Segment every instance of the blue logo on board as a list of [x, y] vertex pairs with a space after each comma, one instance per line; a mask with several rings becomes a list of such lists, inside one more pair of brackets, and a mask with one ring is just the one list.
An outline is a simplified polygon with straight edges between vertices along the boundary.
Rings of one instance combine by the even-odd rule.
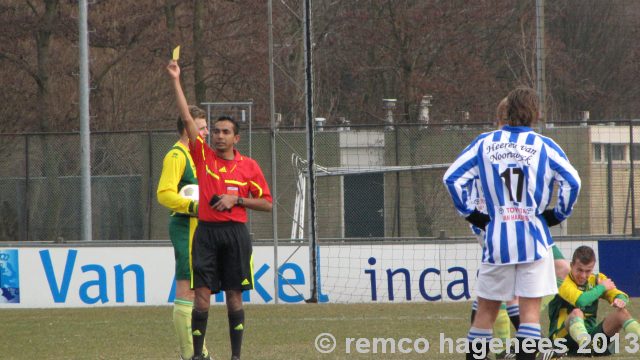
[[19, 267], [18, 258], [18, 249], [0, 249], [0, 303], [20, 303]]

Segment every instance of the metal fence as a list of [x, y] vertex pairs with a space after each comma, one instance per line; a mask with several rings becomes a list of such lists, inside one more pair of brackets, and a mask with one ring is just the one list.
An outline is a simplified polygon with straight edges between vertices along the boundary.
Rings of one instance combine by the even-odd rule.
[[[317, 196], [318, 237], [323, 241], [350, 238], [378, 239], [428, 237], [468, 235], [468, 229], [462, 218], [456, 214], [441, 181], [445, 168], [425, 169], [424, 165], [449, 163], [478, 134], [492, 129], [492, 125], [408, 124], [323, 127], [316, 132]], [[79, 134], [0, 134], [0, 241], [68, 241], [81, 239]], [[97, 240], [155, 240], [168, 238], [168, 210], [158, 204], [155, 194], [164, 155], [178, 139], [174, 131], [93, 133], [91, 138], [92, 206], [93, 238]], [[632, 234], [637, 233], [634, 164], [640, 157], [640, 129], [632, 120], [600, 123], [565, 123], [561, 126], [543, 128], [542, 132], [559, 143], [581, 175], [583, 186], [574, 214], [560, 231], [562, 235]], [[252, 156], [261, 166], [267, 180], [271, 182], [271, 147], [276, 146], [277, 192], [273, 196], [278, 205], [278, 239], [300, 238], [306, 236], [308, 218], [304, 163], [306, 155], [305, 131], [301, 128], [279, 128], [273, 145], [268, 129], [254, 128], [250, 137], [244, 131], [238, 149], [246, 155], [250, 144]], [[272, 219], [269, 213], [252, 212], [249, 225], [255, 239], [272, 239]]]

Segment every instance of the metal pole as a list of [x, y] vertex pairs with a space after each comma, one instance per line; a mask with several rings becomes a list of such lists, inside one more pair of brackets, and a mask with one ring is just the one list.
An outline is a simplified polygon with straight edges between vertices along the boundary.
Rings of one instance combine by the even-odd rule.
[[318, 302], [318, 287], [317, 258], [316, 207], [315, 159], [314, 158], [314, 122], [313, 101], [312, 50], [311, 27], [311, 0], [305, 0], [303, 3], [304, 52], [305, 70], [305, 93], [306, 115], [307, 150], [308, 168], [310, 199], [309, 203], [310, 207], [309, 219], [310, 273], [310, 297], [306, 302]]
[[[251, 116], [249, 116], [248, 127], [248, 156], [252, 158], [252, 121]], [[240, 108], [240, 123], [244, 125], [247, 122], [246, 109]], [[252, 212], [248, 212], [247, 216], [248, 220], [246, 224], [248, 228], [249, 233], [253, 235], [252, 226]], [[230, 106], [238, 105], [235, 103], [229, 103]], [[249, 102], [248, 108], [250, 109], [252, 102]], [[230, 115], [232, 114], [232, 110], [228, 110]], [[242, 106], [241, 104], [237, 106]]]
[[25, 217], [26, 234], [25, 239], [29, 242], [29, 233], [30, 221], [29, 223], [30, 215], [30, 192], [29, 183], [30, 179], [29, 164], [29, 136], [25, 134], [25, 212], [26, 216]]
[[[249, 118], [249, 145], [248, 149], [249, 153], [249, 157], [252, 157], [252, 120], [250, 116]], [[246, 110], [242, 109], [241, 112], [243, 119], [243, 121], [246, 121]]]
[[[396, 210], [396, 216], [397, 236], [400, 237], [402, 236], [401, 219], [401, 192], [400, 173], [396, 171], [396, 201], [395, 203], [396, 207], [395, 212]], [[396, 126], [394, 130], [394, 135], [395, 137], [394, 141], [395, 153], [395, 165], [399, 167], [399, 147], [398, 126]]]
[[79, 15], [78, 19], [79, 35], [79, 100], [80, 136], [80, 141], [81, 193], [82, 197], [81, 209], [82, 239], [88, 241], [92, 241], [91, 192], [91, 176], [90, 153], [89, 97], [89, 85], [88, 32], [88, 9], [87, 0], [79, 0]]
[[542, 0], [536, 0], [536, 78], [536, 86], [539, 99], [540, 111], [539, 131], [542, 132], [542, 122], [547, 123], [546, 94], [545, 69], [545, 52], [544, 46], [545, 24], [544, 6], [546, 1]]
[[206, 138], [207, 144], [212, 144], [210, 143], [211, 131], [211, 104], [206, 104], [207, 108], [207, 128], [208, 128], [210, 132], [207, 135], [207, 140]]
[[[272, 232], [274, 244], [273, 256], [274, 276], [274, 298], [276, 305], [279, 301], [279, 261], [278, 257], [277, 206], [277, 178], [276, 174], [277, 169], [276, 158], [276, 134], [275, 111], [275, 94], [274, 77], [273, 54], [273, 24], [272, 17], [273, 11], [272, 4], [272, 0], [268, 0], [268, 19], [269, 73], [269, 88], [270, 118], [271, 128], [270, 132], [271, 142], [271, 186], [273, 202], [272, 207]], [[251, 113], [251, 106], [249, 110]]]
[[[149, 181], [147, 197], [147, 215], [148, 213], [147, 222], [147, 239], [151, 239], [152, 217], [152, 203], [154, 200], [154, 195], [152, 183], [153, 182]], [[152, 132], [148, 131], [147, 135], [148, 141], [148, 168], [149, 170], [148, 175], [148, 179], [153, 179], [153, 161], [152, 138]]]
[[630, 142], [630, 188], [631, 210], [631, 234], [636, 237], [635, 214], [635, 188], [634, 163], [636, 155], [634, 151], [634, 137], [633, 130], [634, 132], [633, 124], [633, 120], [629, 120]]
[[605, 147], [606, 151], [607, 167], [607, 234], [612, 234], [613, 210], [613, 190], [612, 161], [612, 144], [606, 144]]

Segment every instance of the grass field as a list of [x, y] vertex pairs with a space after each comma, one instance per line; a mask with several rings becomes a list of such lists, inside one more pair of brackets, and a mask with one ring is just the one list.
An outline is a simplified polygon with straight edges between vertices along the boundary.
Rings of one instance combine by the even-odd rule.
[[[467, 336], [470, 302], [453, 303], [385, 304], [246, 305], [247, 317], [242, 359], [464, 359], [464, 355], [441, 353], [439, 347], [441, 333], [454, 340]], [[120, 307], [116, 308], [25, 310], [0, 310], [0, 359], [179, 359], [171, 319], [171, 307]], [[431, 347], [426, 354], [409, 353], [383, 354], [381, 345], [377, 353], [358, 354], [355, 341], [351, 346], [351, 354], [346, 353], [346, 338], [377, 338], [427, 338]], [[210, 312], [207, 342], [216, 359], [229, 359], [228, 331], [225, 307], [215, 305]], [[337, 346], [331, 354], [321, 354], [315, 349], [314, 341], [320, 333], [331, 333], [337, 340]], [[620, 353], [611, 358], [617, 360], [638, 358], [638, 354]], [[640, 314], [640, 301], [636, 300], [629, 305], [633, 314]], [[601, 302], [601, 313], [607, 313], [606, 305]]]

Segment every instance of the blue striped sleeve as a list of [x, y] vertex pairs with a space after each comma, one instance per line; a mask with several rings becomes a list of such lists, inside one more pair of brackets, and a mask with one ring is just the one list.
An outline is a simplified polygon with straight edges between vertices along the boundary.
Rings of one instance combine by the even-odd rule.
[[470, 214], [473, 210], [469, 205], [467, 200], [469, 196], [467, 184], [474, 179], [472, 175], [469, 179], [469, 174], [476, 165], [477, 157], [473, 157], [461, 164], [454, 163], [449, 169], [455, 168], [451, 174], [445, 174], [444, 182], [448, 190], [456, 208], [461, 214], [466, 215]]
[[477, 175], [477, 165], [478, 159], [477, 154], [478, 148], [482, 142], [480, 141], [473, 141], [474, 146], [470, 146], [465, 149], [448, 169], [443, 177], [443, 181], [453, 201], [455, 207], [461, 215], [465, 216], [469, 214], [473, 211], [473, 207], [468, 201], [470, 196], [468, 183], [472, 182]]
[[551, 147], [552, 151], [548, 151], [550, 169], [555, 173], [554, 176], [557, 183], [559, 184], [558, 189], [558, 201], [556, 206], [554, 209], [555, 216], [561, 221], [567, 218], [571, 214], [574, 205], [578, 197], [581, 185], [581, 181], [577, 171], [575, 169], [569, 162], [564, 155], [564, 153], [558, 153], [554, 147]]

